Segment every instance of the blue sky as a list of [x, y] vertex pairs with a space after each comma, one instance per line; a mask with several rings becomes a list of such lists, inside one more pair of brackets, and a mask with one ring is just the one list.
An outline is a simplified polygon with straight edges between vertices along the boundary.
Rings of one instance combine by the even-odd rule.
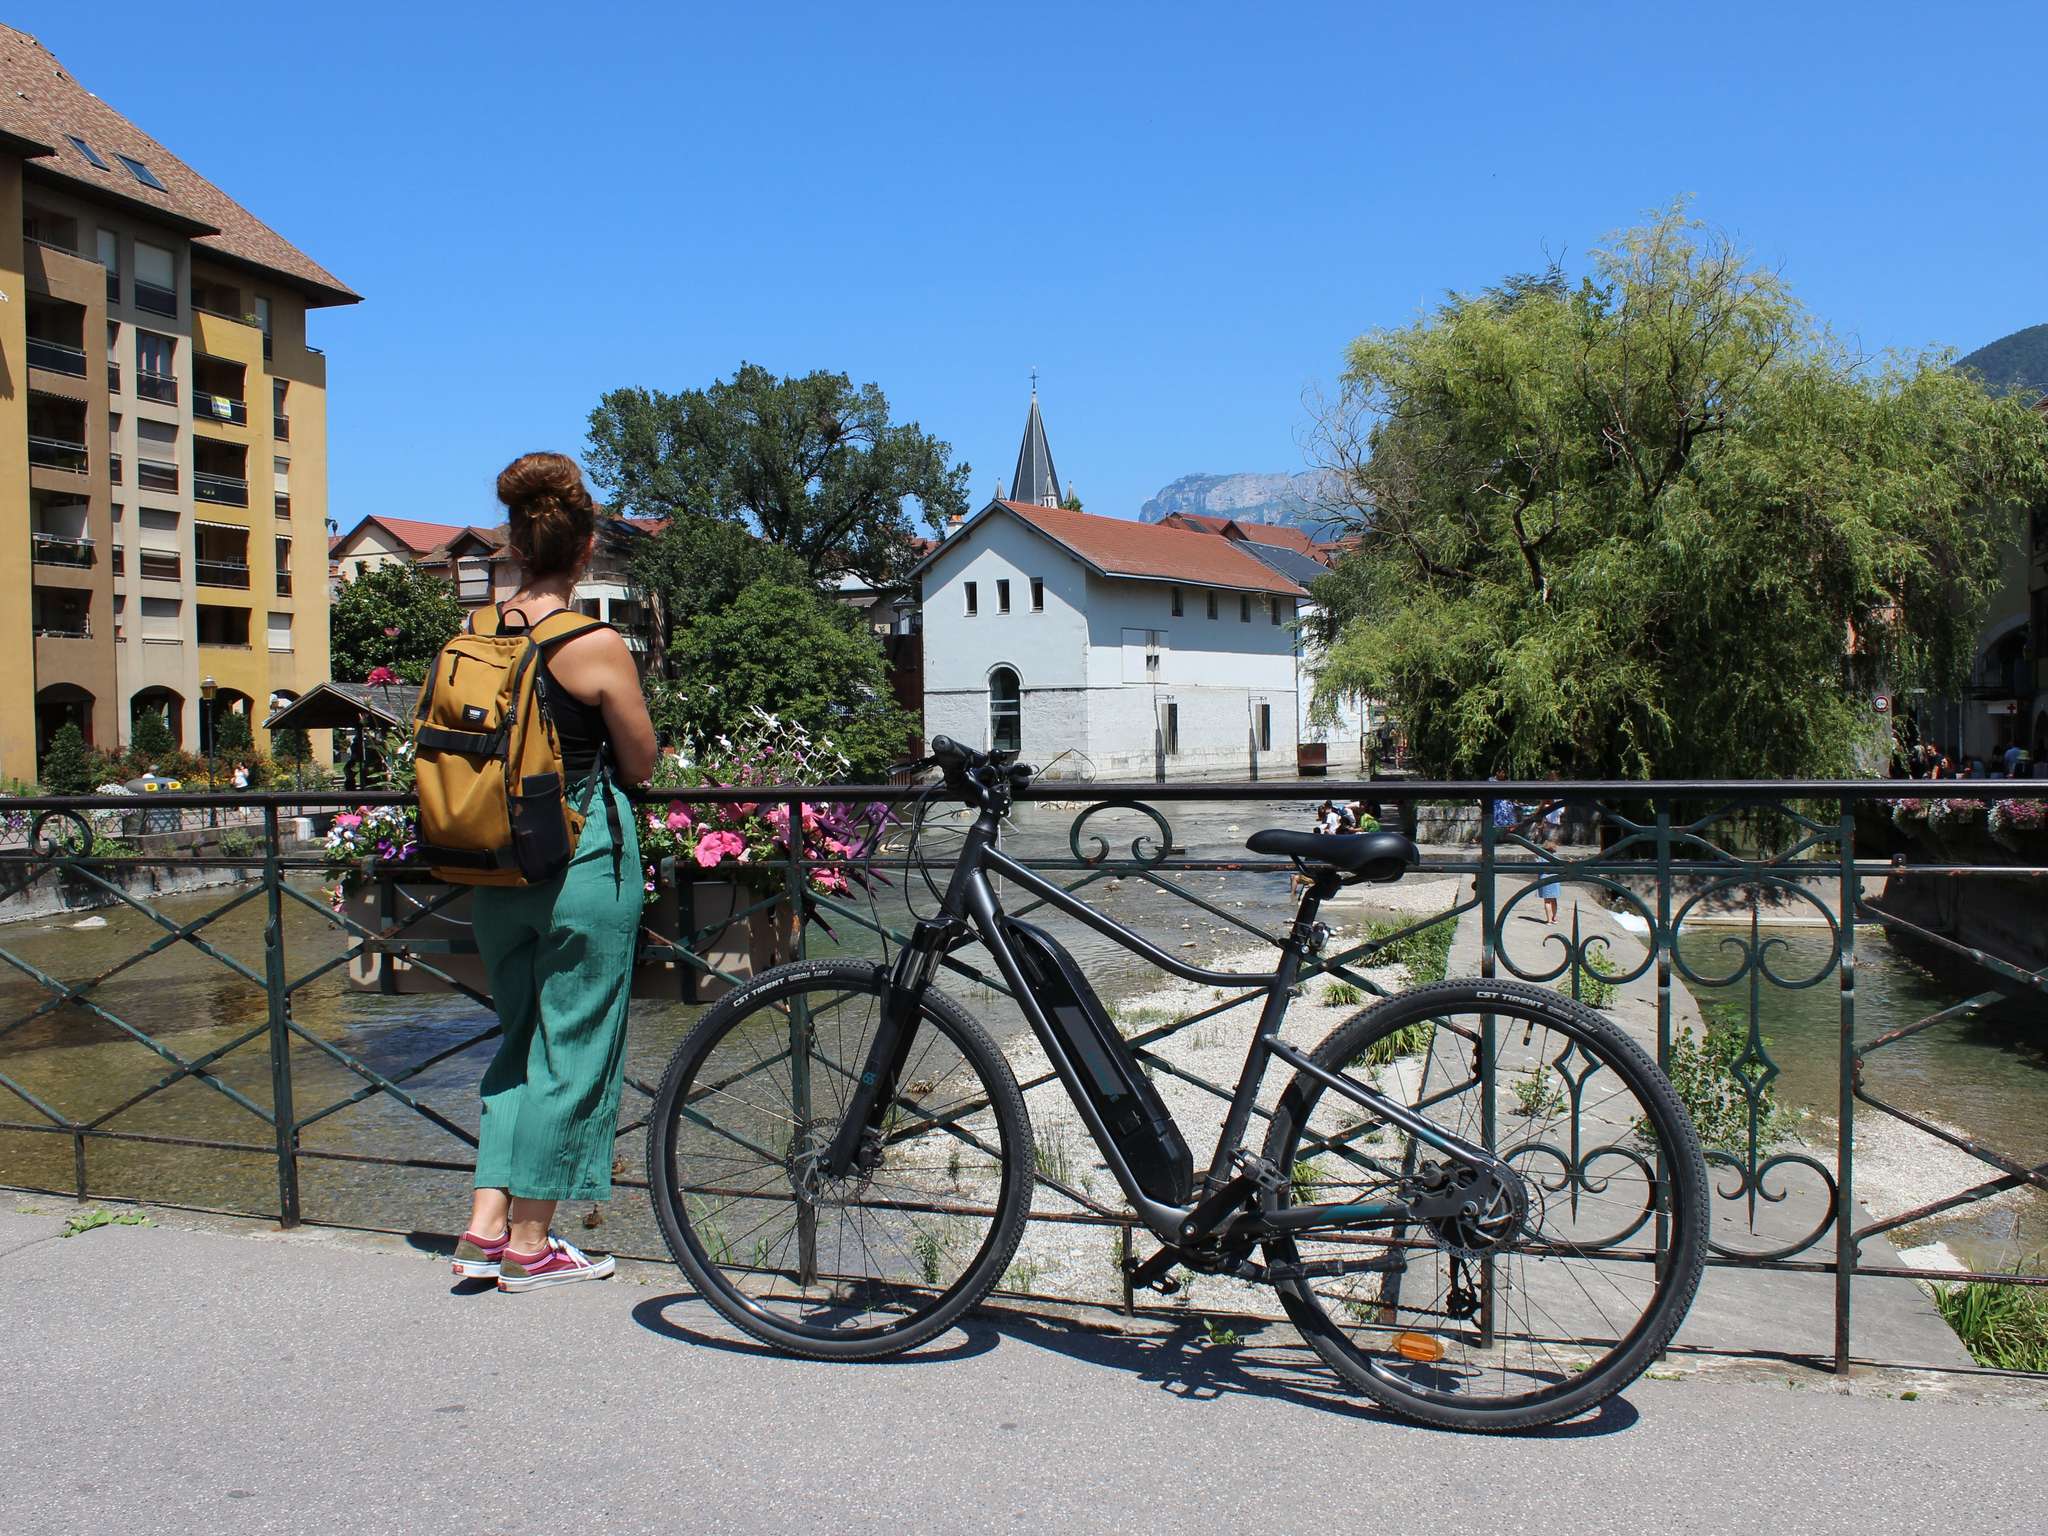
[[1304, 391], [1335, 376], [1347, 338], [1557, 254], [1573, 265], [1599, 237], [1681, 194], [1786, 276], [1818, 314], [1868, 348], [1977, 345], [2048, 317], [2040, 275], [2048, 228], [2037, 115], [2048, 23], [2039, 5], [1560, 6], [1235, 5], [283, 6], [214, 0], [202, 13], [118, 1], [20, 18], [83, 81], [367, 296], [364, 305], [313, 316], [330, 361], [331, 507], [344, 528], [370, 511], [453, 522], [491, 520], [494, 471], [520, 450], [583, 447], [586, 414], [607, 387], [702, 385], [749, 359], [788, 373], [826, 366], [871, 381], [972, 465], [977, 501], [1011, 473], [1035, 365], [1056, 462], [1093, 511], [1125, 515], [1178, 474], [1300, 468]]

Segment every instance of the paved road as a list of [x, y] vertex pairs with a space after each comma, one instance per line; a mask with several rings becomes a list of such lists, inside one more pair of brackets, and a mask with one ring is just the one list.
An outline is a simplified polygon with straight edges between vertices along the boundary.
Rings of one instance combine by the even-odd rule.
[[1029, 1317], [979, 1322], [903, 1364], [830, 1367], [776, 1358], [739, 1339], [653, 1267], [608, 1282], [518, 1298], [453, 1288], [443, 1261], [384, 1238], [187, 1226], [181, 1217], [57, 1238], [62, 1203], [0, 1196], [0, 1312], [7, 1346], [0, 1375], [0, 1452], [9, 1534], [147, 1529], [179, 1532], [795, 1532], [1173, 1531], [1206, 1527], [1280, 1533], [1396, 1528], [1584, 1532], [2037, 1532], [2043, 1528], [2048, 1389], [1985, 1402], [1939, 1388], [1915, 1401], [1834, 1392], [1824, 1379], [1643, 1381], [1594, 1420], [1544, 1438], [1486, 1439], [1410, 1429], [1333, 1392], [1285, 1332], [1211, 1348], [1193, 1328], [1121, 1337]]

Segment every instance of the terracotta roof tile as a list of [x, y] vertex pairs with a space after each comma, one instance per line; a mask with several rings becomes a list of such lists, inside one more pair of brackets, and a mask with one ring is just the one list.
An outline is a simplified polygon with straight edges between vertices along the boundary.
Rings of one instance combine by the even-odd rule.
[[[240, 260], [286, 278], [327, 304], [359, 302], [360, 296], [108, 104], [89, 92], [30, 34], [0, 24], [0, 132], [49, 146], [53, 153], [30, 160], [31, 173], [167, 216], [167, 221], [192, 233], [195, 248]], [[116, 157], [125, 155], [142, 163], [164, 185], [161, 191], [132, 176]], [[68, 140], [73, 134], [90, 145], [106, 167], [95, 166]]]
[[373, 514], [365, 517], [337, 541], [335, 547], [350, 539], [366, 525], [375, 523], [401, 542], [418, 557], [440, 547], [461, 530], [449, 525], [423, 521], [401, 519]]
[[1228, 541], [1210, 534], [1025, 503], [1006, 501], [997, 503], [1106, 574], [1185, 582], [1190, 584], [1306, 597], [1302, 587]]

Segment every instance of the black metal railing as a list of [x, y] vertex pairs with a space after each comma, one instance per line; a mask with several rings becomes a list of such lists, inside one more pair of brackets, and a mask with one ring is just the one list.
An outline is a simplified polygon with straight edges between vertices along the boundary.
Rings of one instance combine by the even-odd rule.
[[89, 620], [82, 617], [51, 619], [36, 618], [32, 625], [35, 638], [70, 639], [91, 639], [92, 633]]
[[111, 484], [122, 485], [124, 478], [124, 460], [122, 455], [118, 453], [110, 453], [108, 457], [109, 476]]
[[136, 392], [138, 397], [161, 403], [175, 404], [178, 398], [178, 382], [175, 375], [155, 373], [138, 370], [136, 381]]
[[193, 405], [195, 416], [238, 425], [247, 425], [247, 406], [244, 400], [195, 388], [193, 392]]
[[247, 589], [250, 584], [249, 565], [244, 561], [199, 559], [194, 560], [195, 584], [202, 586]]
[[174, 290], [136, 279], [134, 283], [134, 305], [138, 309], [167, 316], [176, 316], [178, 312], [178, 297]]
[[29, 461], [31, 465], [83, 474], [89, 471], [89, 457], [85, 444], [71, 440], [31, 434], [28, 439]]
[[177, 492], [180, 484], [180, 467], [174, 462], [138, 457], [136, 482], [139, 488], [170, 492]]
[[90, 538], [65, 536], [40, 532], [31, 534], [32, 562], [39, 564], [78, 567], [91, 567], [95, 562], [95, 544]]
[[82, 348], [31, 336], [27, 340], [27, 355], [30, 365], [51, 372], [83, 378], [87, 370], [87, 356]]
[[[1372, 800], [1425, 844], [1421, 896], [1386, 926], [1346, 932], [1308, 964], [1305, 987], [1342, 983], [1366, 1003], [1390, 982], [1380, 966], [1419, 936], [1439, 935], [1456, 973], [1519, 978], [1584, 997], [1623, 995], [1616, 1022], [1666, 1063], [1707, 1136], [1715, 1179], [1712, 1265], [1807, 1277], [1830, 1292], [1835, 1367], [1850, 1367], [1858, 1278], [2044, 1283], [2038, 1274], [1910, 1267], [1889, 1256], [1887, 1236], [2048, 1182], [2031, 1123], [1954, 1129], [1900, 1099], [1887, 1067], [1903, 1045], [2017, 999], [2037, 1022], [2048, 1012], [2048, 953], [1996, 947], [1958, 918], [1958, 892], [1977, 886], [1983, 912], [2040, 900], [2048, 879], [2048, 782], [1450, 783], [1038, 784], [1023, 797], [1072, 820], [1037, 823], [1040, 845], [1011, 851], [1090, 900], [1134, 902], [1140, 927], [1201, 923], [1207, 943], [1270, 947], [1290, 910], [1289, 866], [1239, 851], [1259, 819], [1301, 823], [1312, 800]], [[50, 884], [135, 915], [154, 937], [124, 960], [96, 956], [68, 982], [0, 934], [0, 960], [24, 1009], [0, 1004], [0, 1090], [24, 1107], [0, 1127], [69, 1148], [62, 1172], [0, 1177], [27, 1186], [153, 1198], [144, 1152], [206, 1154], [243, 1177], [259, 1158], [275, 1197], [240, 1188], [213, 1201], [295, 1223], [306, 1218], [309, 1170], [346, 1170], [342, 1184], [320, 1177], [319, 1217], [366, 1224], [349, 1200], [373, 1167], [464, 1174], [476, 1140], [454, 1099], [473, 1097], [473, 1075], [434, 1070], [498, 1033], [484, 1014], [434, 1026], [402, 1009], [339, 1023], [327, 997], [344, 968], [397, 969], [488, 1006], [465, 930], [450, 920], [463, 889], [419, 885], [413, 866], [369, 858], [338, 873], [355, 894], [323, 900], [308, 884], [334, 875], [314, 834], [338, 813], [387, 821], [387, 850], [405, 840], [406, 795], [286, 793], [0, 801], [0, 904]], [[870, 861], [894, 908], [813, 878], [861, 866], [814, 840], [750, 865], [739, 919], [780, 906], [803, 916], [798, 947], [890, 944], [904, 937], [903, 891], [923, 888], [898, 834]], [[139, 1050], [131, 1084], [96, 1064], [97, 1101], [70, 1103], [16, 1068], [7, 1037], [61, 1015]], [[1786, 1115], [1761, 999], [1796, 993], [1830, 1000], [1828, 1093], [1810, 1129]], [[1856, 981], [1872, 928], [1968, 975], [1953, 1004], [1873, 1030]], [[1203, 996], [1125, 1019], [1132, 1048], [1160, 1074], [1226, 1102], [1233, 1087], [1192, 1073], [1175, 1054], [1258, 992]], [[906, 803], [913, 789], [844, 786], [640, 791], [635, 818], [767, 803], [800, 828], [808, 805]], [[1858, 1123], [1878, 1124], [1949, 1156], [1960, 1169], [1933, 1199], [1858, 1187]], [[196, 956], [212, 1010], [239, 988], [262, 1017], [199, 1037], [176, 994], [112, 983], [167, 949]], [[657, 895], [642, 938], [642, 964], [731, 980], [704, 928]], [[1132, 1214], [1041, 1161], [1039, 1183], [1060, 1201], [1040, 1219], [1105, 1227], [1128, 1254]], [[242, 882], [211, 911], [168, 913], [136, 878], [169, 868]], [[177, 1085], [214, 1094], [229, 1131], [166, 1129], [130, 1112]], [[387, 1145], [337, 1142], [332, 1118], [373, 1100], [397, 1117]], [[946, 974], [989, 1008], [1005, 990], [967, 943], [945, 957]], [[1697, 994], [1734, 1012], [1703, 1068]], [[680, 1036], [672, 1019], [628, 1047], [629, 1061], [658, 1061]], [[260, 902], [254, 952], [220, 937], [233, 914]], [[620, 1113], [627, 1186], [644, 1102]], [[114, 1172], [94, 1175], [94, 1148], [125, 1147]], [[223, 814], [239, 824], [238, 844], [198, 825]], [[1616, 1259], [1656, 1262], [1647, 1234]], [[1560, 923], [1528, 922], [1546, 900], [1560, 903]], [[1785, 934], [1802, 932], [1807, 959], [1792, 966]], [[626, 1078], [641, 1096], [654, 1091], [639, 1065]], [[1775, 1318], [1754, 1318], [1765, 1348]]]
[[107, 386], [110, 393], [117, 394], [121, 391], [122, 383], [122, 371], [121, 366], [118, 362], [109, 360], [107, 364]]
[[241, 477], [195, 471], [193, 478], [193, 491], [195, 499], [221, 505], [248, 506], [248, 481]]

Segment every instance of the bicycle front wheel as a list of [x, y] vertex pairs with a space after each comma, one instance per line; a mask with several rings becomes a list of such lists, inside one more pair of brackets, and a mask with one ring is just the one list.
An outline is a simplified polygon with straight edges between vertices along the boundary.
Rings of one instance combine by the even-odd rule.
[[676, 1052], [652, 1107], [647, 1165], [654, 1208], [670, 1251], [703, 1297], [747, 1333], [791, 1352], [823, 1358], [876, 1358], [913, 1347], [948, 1327], [987, 1293], [1009, 1262], [1028, 1214], [1033, 1164], [1027, 1116], [1014, 1076], [985, 1032], [950, 999], [929, 989], [895, 1100], [886, 1111], [880, 1160], [837, 1179], [823, 1177], [820, 1158], [834, 1138], [882, 1017], [888, 973], [871, 962], [846, 959], [795, 963], [772, 970], [715, 1004]]
[[[1275, 1264], [1373, 1259], [1384, 1269], [1279, 1283], [1289, 1318], [1337, 1373], [1386, 1406], [1422, 1422], [1468, 1429], [1520, 1429], [1579, 1415], [1634, 1380], [1665, 1347], [1687, 1312], [1703, 1273], [1709, 1193], [1700, 1141], [1666, 1079], [1640, 1047], [1599, 1013], [1556, 993], [1521, 983], [1448, 981], [1386, 999], [1334, 1030], [1313, 1055], [1321, 1068], [1364, 1081], [1442, 1130], [1491, 1150], [1519, 1175], [1519, 1186], [1490, 1207], [1370, 1230], [1308, 1231], [1267, 1246]], [[1456, 1170], [1443, 1154], [1303, 1072], [1278, 1104], [1264, 1154], [1290, 1175], [1270, 1204], [1405, 1203]]]

